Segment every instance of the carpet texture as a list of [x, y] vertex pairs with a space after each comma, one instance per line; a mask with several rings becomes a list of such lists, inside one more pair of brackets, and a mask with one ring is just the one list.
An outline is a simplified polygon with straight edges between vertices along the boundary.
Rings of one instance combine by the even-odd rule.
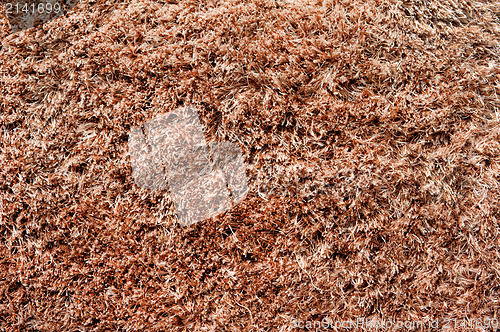
[[[330, 323], [330, 330], [368, 330], [361, 325], [348, 329], [334, 326], [333, 322], [363, 319], [375, 321], [439, 321], [436, 332], [450, 327], [465, 331], [478, 330], [477, 326], [453, 326], [458, 322], [498, 318], [500, 301], [500, 1], [438, 0], [213, 1], [81, 0], [69, 13], [43, 25], [13, 34], [5, 14], [0, 15], [0, 331], [271, 331], [314, 330], [321, 321]], [[147, 191], [134, 184], [127, 143], [129, 130], [185, 104], [198, 108], [208, 140], [236, 142], [244, 153], [250, 190], [245, 200], [224, 214], [187, 227], [179, 226], [168, 190]]]

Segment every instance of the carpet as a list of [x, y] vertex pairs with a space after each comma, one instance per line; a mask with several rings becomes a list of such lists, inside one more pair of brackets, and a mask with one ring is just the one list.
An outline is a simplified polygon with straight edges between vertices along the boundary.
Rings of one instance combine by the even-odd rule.
[[[191, 331], [402, 330], [491, 330], [498, 324], [500, 281], [500, 119], [500, 1], [481, 0], [433, 0], [217, 1], [81, 0], [70, 12], [34, 28], [14, 33], [2, 12], [0, 30], [0, 331]], [[224, 213], [186, 227], [180, 225], [168, 190], [148, 190], [135, 185], [127, 145], [130, 130], [162, 114], [190, 105], [197, 108], [208, 141], [228, 141], [241, 147], [249, 188], [246, 198]]]

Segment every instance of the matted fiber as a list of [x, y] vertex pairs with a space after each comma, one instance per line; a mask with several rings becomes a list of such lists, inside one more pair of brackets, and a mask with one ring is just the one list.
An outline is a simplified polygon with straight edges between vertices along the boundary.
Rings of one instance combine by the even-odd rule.
[[[301, 1], [123, 1], [81, 0], [69, 13], [43, 25], [13, 34], [4, 15], [0, 27], [0, 331], [288, 331], [305, 322], [358, 320], [429, 321], [439, 319], [441, 331], [446, 320], [495, 318], [498, 314], [500, 287], [500, 65], [500, 1], [452, 0], [402, 1], [377, 0]], [[129, 130], [185, 104], [197, 107], [209, 140], [235, 142], [241, 147], [247, 167], [249, 194], [239, 205], [221, 215], [184, 228], [178, 224], [169, 191], [143, 190], [134, 183], [127, 142]], [[477, 327], [456, 328], [469, 332]]]

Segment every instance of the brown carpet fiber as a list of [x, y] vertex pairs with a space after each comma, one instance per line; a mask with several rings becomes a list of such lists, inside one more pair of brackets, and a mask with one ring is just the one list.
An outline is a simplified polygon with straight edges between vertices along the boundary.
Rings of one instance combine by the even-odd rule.
[[[477, 330], [477, 322], [492, 325], [499, 312], [500, 279], [500, 1], [446, 0], [230, 1], [83, 0], [64, 17], [13, 35], [4, 15], [0, 23], [0, 331], [275, 331], [328, 329], [348, 331], [334, 323], [360, 320], [403, 322], [438, 320], [435, 331], [451, 327], [466, 331]], [[183, 105], [195, 105], [210, 140], [239, 143], [246, 161], [250, 193], [241, 204], [221, 215], [185, 228], [178, 225], [169, 191], [145, 191], [134, 184], [127, 143], [129, 129]], [[359, 325], [350, 330], [369, 329]]]

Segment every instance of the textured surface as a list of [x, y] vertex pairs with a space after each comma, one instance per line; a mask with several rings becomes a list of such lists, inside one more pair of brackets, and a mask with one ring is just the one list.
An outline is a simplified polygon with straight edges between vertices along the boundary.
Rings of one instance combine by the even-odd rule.
[[[0, 331], [259, 330], [291, 330], [291, 318], [303, 320], [374, 318], [395, 320], [481, 318], [497, 316], [500, 280], [499, 219], [500, 144], [499, 140], [500, 48], [499, 1], [353, 1], [296, 2], [274, 1], [124, 1], [82, 0], [66, 15], [36, 28], [12, 34], [5, 16], [0, 25]], [[219, 217], [184, 228], [177, 225], [168, 191], [145, 191], [134, 185], [127, 144], [128, 131], [153, 118], [188, 103], [198, 107], [209, 139], [239, 143], [247, 163], [250, 192], [242, 203]], [[310, 187], [330, 185], [328, 192], [311, 192]], [[266, 189], [288, 188], [277, 195]]]

